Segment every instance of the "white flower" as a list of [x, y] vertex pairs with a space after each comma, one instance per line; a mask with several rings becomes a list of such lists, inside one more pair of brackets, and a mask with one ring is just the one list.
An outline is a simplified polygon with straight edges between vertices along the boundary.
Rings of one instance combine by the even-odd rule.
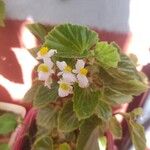
[[73, 93], [73, 87], [70, 85], [72, 84], [63, 80], [59, 80], [61, 81], [58, 81], [59, 85], [58, 94], [60, 97], [64, 97], [68, 96], [68, 95]]
[[50, 50], [46, 47], [42, 47], [38, 52], [37, 55], [37, 59], [42, 59], [43, 60], [45, 64], [52, 64], [51, 58], [56, 52], [57, 54], [57, 50], [51, 49]]
[[46, 87], [51, 88], [52, 80], [52, 78], [51, 77], [54, 72], [53, 68], [52, 70], [53, 65], [51, 64], [50, 66], [46, 64], [43, 63], [39, 65], [37, 70], [38, 72], [38, 76], [39, 80], [45, 81], [45, 86], [48, 86]]
[[63, 61], [61, 62], [57, 61], [56, 63], [58, 68], [61, 70], [57, 75], [59, 76], [62, 75], [63, 79], [67, 82], [71, 82], [72, 83], [76, 81], [76, 77], [75, 76], [72, 72], [72, 68], [65, 63], [67, 62]]
[[76, 69], [72, 71], [77, 74], [77, 77], [78, 83], [81, 88], [85, 88], [89, 86], [89, 82], [87, 77], [86, 76], [88, 72], [88, 71], [85, 67], [84, 69], [85, 65], [85, 62], [83, 60], [79, 59], [78, 59], [76, 64], [75, 67]]

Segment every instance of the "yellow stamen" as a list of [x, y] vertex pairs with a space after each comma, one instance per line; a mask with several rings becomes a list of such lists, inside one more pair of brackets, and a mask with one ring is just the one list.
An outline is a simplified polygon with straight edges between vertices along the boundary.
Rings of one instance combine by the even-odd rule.
[[80, 74], [85, 75], [87, 75], [88, 71], [87, 69], [83, 68], [81, 69], [80, 70]]
[[66, 91], [70, 90], [69, 89], [69, 85], [66, 83], [61, 83], [60, 86], [60, 88]]
[[72, 70], [73, 69], [69, 66], [66, 66], [64, 69], [65, 72], [71, 72]]
[[40, 55], [43, 56], [46, 54], [47, 54], [48, 50], [48, 48], [46, 47], [42, 47], [39, 52], [40, 52]]
[[39, 65], [37, 70], [39, 71], [37, 72], [43, 72], [47, 73], [49, 70], [48, 66], [44, 64], [41, 64]]

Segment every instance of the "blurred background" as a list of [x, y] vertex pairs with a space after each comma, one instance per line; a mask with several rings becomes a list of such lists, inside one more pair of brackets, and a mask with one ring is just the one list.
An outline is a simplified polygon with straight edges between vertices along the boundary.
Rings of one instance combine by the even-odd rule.
[[[150, 6], [150, 0], [43, 0], [5, 0], [6, 10], [6, 14], [5, 27], [0, 27], [0, 101], [4, 101], [16, 103], [22, 103], [21, 101], [26, 91], [31, 87], [32, 79], [32, 71], [35, 66], [37, 62], [29, 53], [27, 49], [35, 47], [38, 44], [35, 38], [29, 31], [25, 26], [25, 25], [29, 23], [38, 22], [47, 25], [54, 25], [68, 22], [77, 24], [86, 25], [90, 27], [98, 32], [101, 40], [114, 41], [121, 47], [123, 52], [127, 54], [132, 53], [136, 54], [138, 58], [139, 70], [145, 67], [147, 75], [150, 77], [150, 67], [148, 66], [150, 63]], [[146, 133], [147, 141], [147, 145], [150, 149], [150, 120], [149, 115], [150, 109], [150, 96], [147, 95], [146, 99], [146, 103], [143, 103], [144, 107], [145, 115], [139, 120], [143, 123], [147, 122], [146, 123], [147, 132]]]

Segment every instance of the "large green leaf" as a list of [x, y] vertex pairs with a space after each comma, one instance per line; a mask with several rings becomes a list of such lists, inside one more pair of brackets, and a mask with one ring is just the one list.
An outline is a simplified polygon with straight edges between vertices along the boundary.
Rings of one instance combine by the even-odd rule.
[[76, 150], [85, 150], [87, 143], [91, 135], [95, 128], [99, 125], [100, 121], [96, 116], [93, 116], [89, 118], [84, 121], [80, 128], [80, 130], [79, 137], [78, 137]]
[[32, 23], [34, 24], [28, 24], [27, 27], [31, 32], [43, 42], [44, 42], [44, 39], [48, 32], [49, 31], [53, 28], [53, 26], [49, 26], [47, 27], [41, 24], [37, 23]]
[[30, 88], [26, 94], [25, 93], [24, 100], [27, 102], [33, 102], [33, 106], [38, 107], [36, 108], [41, 108], [45, 107], [49, 104], [51, 103], [49, 102], [55, 101], [58, 97], [58, 84], [54, 83], [52, 84], [51, 89], [48, 88], [42, 84], [40, 83], [42, 82], [36, 82], [36, 84], [35, 82], [31, 88]]
[[3, 135], [7, 134], [14, 131], [17, 125], [16, 117], [17, 116], [10, 113], [6, 113], [0, 116], [0, 134]]
[[133, 120], [129, 120], [128, 123], [128, 125], [129, 129], [132, 142], [134, 145], [136, 150], [145, 150], [146, 146], [146, 140], [145, 136], [144, 127], [141, 125], [137, 123]]
[[111, 117], [109, 121], [109, 129], [112, 133], [115, 138], [120, 139], [122, 138], [122, 128], [120, 124], [116, 118], [115, 116], [113, 117]]
[[118, 64], [119, 60], [120, 62], [120, 57], [118, 51], [118, 49], [111, 44], [109, 44], [106, 42], [100, 42], [98, 43], [97, 43], [95, 51], [95, 56], [98, 61], [102, 67], [106, 68], [110, 68], [111, 67], [116, 68]]
[[131, 102], [132, 100], [132, 96], [130, 95], [126, 95], [116, 90], [114, 90], [110, 88], [106, 88], [105, 87], [104, 92], [102, 96], [102, 99], [111, 104], [112, 105], [122, 104]]
[[57, 26], [50, 32], [49, 32], [45, 39], [45, 41], [44, 45], [48, 46], [51, 49], [57, 49], [57, 56], [69, 58], [74, 57], [81, 57], [85, 56], [90, 48], [97, 43], [98, 39], [98, 36], [96, 32], [90, 30], [86, 27], [77, 25], [68, 24], [65, 24]]
[[93, 114], [96, 107], [98, 103], [98, 99], [99, 95], [98, 92], [94, 92], [87, 88], [88, 89], [83, 89], [78, 87], [77, 85], [74, 89], [73, 102], [73, 108], [76, 113], [77, 116], [79, 120], [84, 119], [89, 117]]
[[98, 117], [102, 119], [107, 121], [111, 116], [112, 115], [112, 111], [110, 106], [108, 106], [110, 105], [101, 100], [99, 100], [98, 104], [95, 111]]
[[58, 110], [59, 109], [55, 108], [49, 106], [49, 107], [44, 108], [39, 110], [38, 114], [37, 115], [36, 121], [38, 126], [44, 127], [45, 128], [50, 131], [54, 128], [57, 127]]
[[2, 26], [4, 26], [5, 12], [5, 5], [3, 1], [4, 0], [0, 0], [0, 26], [4, 27]]
[[58, 126], [61, 131], [66, 132], [70, 132], [78, 128], [79, 126], [79, 122], [74, 111], [73, 110], [73, 103], [74, 102], [70, 101], [66, 103], [59, 115], [58, 120]]
[[58, 85], [57, 83], [53, 83], [51, 87], [51, 89], [50, 89], [47, 87], [43, 85], [40, 86], [36, 95], [33, 102], [33, 106], [37, 107], [38, 108], [42, 108], [48, 105], [50, 102], [55, 101], [57, 100], [58, 96]]
[[36, 140], [33, 145], [32, 150], [53, 150], [53, 143], [52, 139], [48, 136], [42, 136], [37, 139]]
[[123, 94], [128, 95], [138, 95], [143, 92], [147, 90], [148, 86], [144, 83], [139, 80], [135, 79], [131, 80], [121, 80], [113, 77], [108, 74], [104, 69], [100, 68], [99, 68], [100, 70], [99, 75], [100, 73], [100, 77], [103, 81], [105, 87], [108, 87], [114, 90], [118, 91]]
[[134, 79], [141, 80], [140, 75], [139, 77], [139, 72], [137, 71], [135, 66], [131, 60], [130, 61], [129, 57], [123, 54], [120, 54], [121, 61], [118, 62], [118, 67], [116, 68], [111, 68], [107, 69], [107, 71], [112, 77], [122, 80], [126, 80], [124, 79], [129, 80]]

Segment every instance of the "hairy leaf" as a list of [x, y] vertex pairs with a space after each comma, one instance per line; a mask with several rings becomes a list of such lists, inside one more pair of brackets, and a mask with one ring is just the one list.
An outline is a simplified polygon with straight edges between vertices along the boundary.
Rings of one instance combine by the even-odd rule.
[[71, 150], [70, 146], [66, 143], [62, 143], [64, 144], [60, 144], [59, 149], [60, 150]]
[[80, 128], [80, 131], [79, 136], [77, 142], [77, 146], [76, 150], [85, 150], [86, 145], [88, 141], [88, 140], [90, 137], [95, 128], [99, 125], [100, 121], [96, 116], [93, 116], [89, 118], [84, 121]]
[[70, 101], [66, 103], [59, 115], [58, 120], [58, 126], [61, 131], [66, 132], [70, 132], [78, 128], [79, 126], [79, 122], [74, 111], [73, 110], [73, 103], [74, 102]]
[[36, 117], [37, 121], [36, 120], [37, 124], [37, 125], [45, 128], [50, 131], [54, 128], [57, 127], [58, 110], [59, 109], [55, 108], [49, 106], [49, 107], [44, 108], [39, 110], [39, 111], [37, 115], [37, 119]]
[[76, 113], [77, 116], [79, 120], [88, 118], [89, 117], [93, 114], [96, 107], [98, 103], [98, 99], [99, 95], [98, 92], [94, 92], [89, 89], [85, 89], [79, 88], [77, 85], [74, 90], [73, 101], [73, 108]]
[[53, 143], [52, 139], [48, 136], [42, 136], [37, 139], [36, 140], [33, 145], [32, 150], [53, 150]]
[[120, 124], [116, 118], [115, 116], [113, 117], [111, 117], [109, 121], [109, 129], [115, 138], [120, 139], [122, 138], [122, 128]]
[[96, 32], [90, 30], [86, 27], [77, 25], [68, 24], [64, 24], [62, 25], [56, 26], [51, 32], [50, 31], [46, 37], [44, 45], [48, 46], [51, 49], [57, 49], [57, 56], [68, 58], [73, 57], [82, 57], [87, 55], [88, 54], [88, 50], [94, 45], [95, 45], [98, 40], [98, 36]]
[[106, 121], [111, 117], [112, 113], [111, 107], [106, 103], [104, 101], [100, 100], [99, 101], [95, 111], [99, 118], [103, 119], [101, 120], [106, 120]]
[[28, 24], [27, 27], [30, 31], [31, 32], [38, 38], [39, 38], [43, 43], [45, 39], [44, 39], [48, 32], [49, 31], [53, 28], [52, 26], [47, 28], [47, 27], [41, 24], [37, 23], [32, 23], [34, 24]]
[[98, 43], [97, 43], [95, 51], [95, 56], [98, 61], [99, 63], [100, 61], [101, 66], [105, 68], [109, 68], [111, 67], [116, 68], [120, 59], [119, 52], [118, 54], [118, 49], [111, 44], [109, 44], [106, 42], [100, 42]]
[[6, 113], [0, 116], [0, 134], [3, 135], [7, 134], [14, 131], [17, 125], [16, 116], [16, 115], [10, 113]]

